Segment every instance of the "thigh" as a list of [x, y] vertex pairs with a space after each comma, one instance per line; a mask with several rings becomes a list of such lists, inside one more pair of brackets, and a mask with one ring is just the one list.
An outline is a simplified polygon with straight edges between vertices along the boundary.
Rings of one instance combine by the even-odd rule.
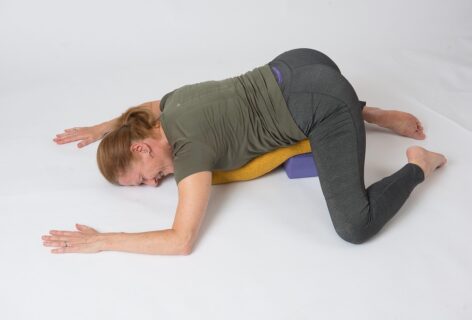
[[341, 102], [326, 119], [316, 126], [308, 136], [318, 171], [320, 183], [333, 224], [340, 235], [345, 236], [353, 233], [352, 228], [369, 225], [369, 202], [364, 181], [365, 136], [364, 123], [357, 120], [356, 107]]
[[[296, 123], [309, 139], [313, 154], [318, 170], [320, 183], [333, 221], [336, 226], [337, 221], [349, 221], [349, 214], [354, 211], [359, 212], [365, 212], [361, 209], [368, 206], [364, 180], [365, 144], [366, 143], [364, 122], [362, 116], [363, 103], [359, 101], [356, 92], [350, 83], [339, 73], [326, 65], [309, 65], [297, 69], [292, 75], [292, 82], [287, 102], [290, 111]], [[362, 224], [362, 216], [357, 216], [358, 222]]]

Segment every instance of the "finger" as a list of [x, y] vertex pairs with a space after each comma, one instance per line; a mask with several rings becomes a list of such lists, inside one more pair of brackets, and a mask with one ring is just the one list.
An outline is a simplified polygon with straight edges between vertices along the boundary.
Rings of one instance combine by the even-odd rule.
[[81, 138], [79, 137], [71, 137], [67, 138], [55, 139], [52, 140], [58, 144], [64, 144], [69, 143], [75, 141], [81, 140]]
[[66, 134], [56, 137], [56, 139], [62, 139], [73, 138], [84, 139], [88, 139], [91, 137], [90, 133], [84, 132], [76, 132], [72, 134]]
[[78, 128], [76, 129], [66, 129], [65, 132], [57, 134], [55, 139], [61, 139], [71, 137], [85, 138], [87, 137], [89, 133], [85, 130], [81, 130], [84, 128]]
[[69, 142], [79, 140], [91, 138], [87, 135], [83, 134], [78, 134], [76, 135], [67, 135], [53, 138], [54, 141], [65, 141]]
[[77, 144], [78, 147], [81, 148], [86, 146], [95, 141], [95, 139], [87, 138], [89, 139], [86, 139]]
[[77, 135], [84, 134], [83, 130], [75, 130], [71, 131], [66, 131], [62, 133], [56, 134], [56, 137], [60, 137], [73, 136]]
[[76, 231], [68, 231], [54, 230], [50, 230], [49, 234], [56, 236], [80, 236], [81, 234], [80, 232]]
[[63, 132], [55, 135], [58, 137], [67, 136], [68, 136], [76, 134], [79, 131], [65, 131]]
[[79, 244], [84, 244], [84, 242], [75, 240], [76, 241], [67, 240], [69, 241], [43, 241], [43, 246], [48, 247], [67, 247]]
[[67, 136], [71, 136], [70, 135], [69, 133], [59, 133], [61, 134], [56, 134], [56, 138], [62, 138]]
[[42, 240], [47, 242], [54, 241], [59, 241], [66, 242], [64, 241], [71, 242], [84, 242], [85, 244], [85, 239], [84, 241], [83, 237], [78, 237], [60, 236], [50, 236], [44, 235], [46, 236], [42, 236]]
[[85, 233], [78, 233], [80, 234], [75, 236], [71, 236], [59, 235], [61, 236], [55, 235], [45, 235], [41, 237], [43, 241], [72, 241], [77, 242], [77, 241], [81, 242], [85, 242], [84, 238], [87, 236], [83, 234]]
[[85, 132], [81, 132], [77, 131], [78, 132], [68, 133], [56, 134], [56, 137], [53, 139], [61, 139], [73, 137], [86, 138], [90, 137], [89, 133]]
[[89, 253], [88, 246], [83, 244], [76, 244], [66, 247], [64, 247], [53, 249], [52, 248], [51, 253], [56, 253], [54, 254], [63, 253]]

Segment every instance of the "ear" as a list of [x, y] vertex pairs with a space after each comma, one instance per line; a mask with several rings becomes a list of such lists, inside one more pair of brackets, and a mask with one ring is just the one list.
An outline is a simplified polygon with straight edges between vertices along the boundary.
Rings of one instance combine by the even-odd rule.
[[130, 151], [136, 155], [139, 153], [144, 154], [150, 154], [151, 152], [149, 145], [141, 141], [137, 141], [139, 142], [133, 142], [130, 147]]

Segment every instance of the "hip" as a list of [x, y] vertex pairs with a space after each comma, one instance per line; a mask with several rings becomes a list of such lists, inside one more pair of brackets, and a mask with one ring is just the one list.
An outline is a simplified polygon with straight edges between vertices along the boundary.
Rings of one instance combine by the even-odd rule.
[[340, 108], [346, 106], [356, 113], [360, 113], [365, 103], [359, 100], [354, 89], [347, 79], [342, 75], [337, 65], [326, 55], [316, 50], [303, 48], [291, 50], [283, 53], [278, 56], [269, 63], [272, 72], [282, 93], [290, 113], [293, 119], [302, 132], [307, 136], [317, 124]]

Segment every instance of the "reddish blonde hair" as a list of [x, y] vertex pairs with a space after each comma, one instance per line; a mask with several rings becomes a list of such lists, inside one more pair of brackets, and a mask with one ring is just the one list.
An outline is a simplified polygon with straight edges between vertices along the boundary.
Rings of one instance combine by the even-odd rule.
[[153, 128], [160, 125], [160, 120], [155, 118], [154, 113], [148, 108], [141, 106], [137, 106], [129, 109], [118, 118], [117, 127], [106, 135], [100, 143], [97, 150], [97, 163], [100, 171], [105, 178], [113, 184], [118, 185], [118, 177], [128, 169], [133, 160], [133, 155], [130, 149], [132, 143], [153, 136]]

